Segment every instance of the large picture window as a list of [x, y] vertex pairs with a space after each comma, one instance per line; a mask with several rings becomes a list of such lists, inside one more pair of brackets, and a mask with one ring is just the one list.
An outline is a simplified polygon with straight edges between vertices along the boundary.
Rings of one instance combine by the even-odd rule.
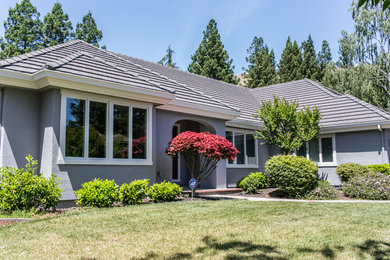
[[257, 159], [256, 140], [254, 137], [254, 132], [242, 130], [233, 130], [231, 131], [226, 131], [226, 137], [240, 152], [234, 161], [228, 160], [228, 166], [234, 166], [241, 167], [250, 166], [257, 167]]
[[149, 160], [148, 138], [149, 124], [149, 106], [127, 104], [122, 101], [118, 102], [109, 100], [94, 100], [88, 98], [64, 97], [64, 109], [62, 114], [65, 119], [63, 135], [64, 137], [61, 142], [61, 146], [64, 151], [65, 161], [70, 161], [77, 160], [77, 164], [84, 161], [87, 163], [130, 163], [143, 164], [142, 161]]
[[297, 151], [297, 155], [305, 157], [317, 163], [321, 166], [322, 165], [326, 166], [327, 165], [332, 165], [337, 164], [336, 158], [335, 135], [329, 136], [323, 136], [312, 140], [308, 142], [304, 145]]

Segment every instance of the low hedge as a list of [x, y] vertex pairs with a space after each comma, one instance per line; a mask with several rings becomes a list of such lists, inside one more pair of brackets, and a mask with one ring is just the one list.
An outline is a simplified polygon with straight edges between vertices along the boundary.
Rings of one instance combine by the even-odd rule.
[[346, 182], [350, 179], [356, 176], [364, 174], [369, 172], [370, 170], [371, 169], [367, 167], [359, 164], [357, 163], [343, 163], [345, 164], [340, 164], [336, 169], [336, 173], [340, 178], [342, 182]]
[[390, 177], [378, 172], [369, 172], [364, 174], [353, 177], [348, 182], [344, 184], [343, 189], [344, 194], [349, 197], [354, 198], [364, 199], [371, 200], [390, 200]]
[[91, 181], [83, 183], [81, 190], [75, 191], [76, 199], [76, 203], [81, 206], [104, 207], [110, 207], [114, 203], [119, 201], [119, 194], [118, 185], [112, 180], [101, 180], [100, 178], [96, 178]]
[[181, 193], [183, 188], [181, 187], [177, 184], [169, 182], [163, 181], [163, 182], [152, 185], [149, 189], [147, 193], [149, 198], [153, 200], [155, 202], [172, 201], [178, 197]]
[[267, 177], [265, 173], [259, 172], [255, 172], [251, 173], [242, 179], [237, 183], [237, 187], [244, 189], [244, 191], [250, 194], [256, 193], [258, 189], [262, 189], [267, 187], [268, 186]]
[[273, 157], [267, 161], [265, 167], [269, 180], [270, 185], [277, 188], [288, 196], [291, 197], [302, 197], [306, 195], [316, 187], [318, 183], [318, 176], [317, 178], [318, 169], [317, 165], [311, 161], [303, 157], [296, 156], [290, 155], [279, 155]]
[[385, 175], [390, 176], [390, 164], [375, 164], [371, 165], [366, 166], [371, 169], [379, 172]]
[[119, 197], [123, 204], [126, 205], [132, 205], [141, 204], [143, 198], [144, 199], [147, 195], [147, 194], [149, 186], [149, 179], [144, 179], [142, 180], [135, 180], [131, 182], [128, 185], [127, 183], [123, 184], [120, 188], [120, 193]]

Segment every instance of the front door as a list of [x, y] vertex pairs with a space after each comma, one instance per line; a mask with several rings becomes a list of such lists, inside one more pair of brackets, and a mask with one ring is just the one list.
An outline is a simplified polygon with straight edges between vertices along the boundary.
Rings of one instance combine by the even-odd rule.
[[[172, 181], [176, 182], [180, 182], [180, 156], [176, 157], [178, 158], [173, 158], [172, 161]], [[172, 138], [176, 137], [180, 132], [180, 126], [179, 124], [175, 124], [172, 129]]]

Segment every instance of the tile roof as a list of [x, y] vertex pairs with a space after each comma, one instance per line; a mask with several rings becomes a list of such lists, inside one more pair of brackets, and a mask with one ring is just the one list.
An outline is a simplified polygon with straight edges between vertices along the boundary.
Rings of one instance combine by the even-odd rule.
[[75, 40], [62, 44], [43, 49], [0, 61], [0, 69], [14, 71], [29, 74], [33, 74], [45, 69], [102, 80], [165, 93], [175, 93], [175, 100], [228, 111], [240, 111], [240, 116], [231, 122], [238, 122], [253, 125], [259, 125], [259, 121], [252, 116], [261, 101], [270, 99], [275, 95], [291, 100], [297, 100], [302, 105], [319, 107], [323, 115], [321, 122], [324, 127], [343, 126], [389, 121], [390, 117], [389, 113], [349, 95], [342, 95], [325, 87], [320, 84], [307, 79], [284, 83], [252, 89], [230, 84], [151, 62], [98, 48], [79, 40]]

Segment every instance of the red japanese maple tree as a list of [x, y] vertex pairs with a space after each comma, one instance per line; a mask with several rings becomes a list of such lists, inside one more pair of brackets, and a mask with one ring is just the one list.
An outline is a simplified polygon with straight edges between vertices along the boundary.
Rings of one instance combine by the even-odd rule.
[[177, 157], [180, 153], [184, 157], [187, 167], [191, 175], [191, 177], [196, 179], [199, 185], [211, 175], [216, 168], [218, 162], [223, 159], [234, 160], [239, 152], [230, 141], [220, 136], [206, 132], [197, 133], [190, 131], [186, 131], [173, 138], [167, 150], [167, 154], [173, 158]]

